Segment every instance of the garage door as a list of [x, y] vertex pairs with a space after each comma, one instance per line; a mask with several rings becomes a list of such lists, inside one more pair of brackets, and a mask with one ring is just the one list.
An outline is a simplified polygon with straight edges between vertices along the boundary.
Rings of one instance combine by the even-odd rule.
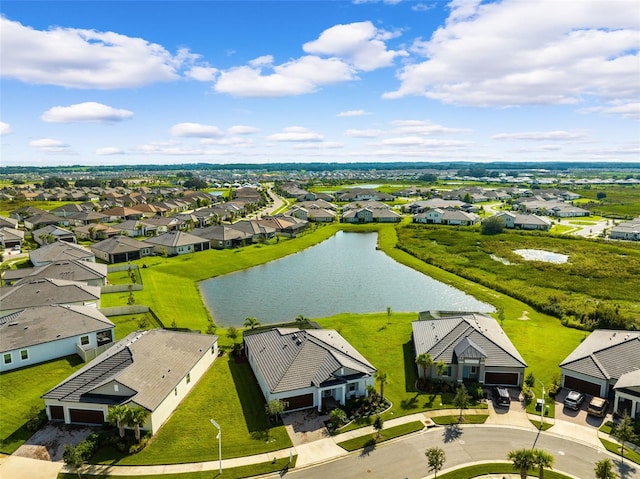
[[69, 409], [70, 419], [72, 423], [95, 424], [101, 424], [105, 423], [103, 411], [99, 410], [91, 410]]
[[587, 381], [570, 376], [566, 375], [564, 380], [564, 384], [565, 388], [576, 390], [581, 392], [587, 394], [595, 396], [600, 396], [600, 385]]
[[292, 410], [313, 407], [314, 400], [314, 396], [311, 392], [310, 394], [295, 396], [289, 398], [283, 399], [288, 402], [287, 410]]
[[490, 385], [506, 385], [517, 386], [519, 377], [518, 373], [491, 372], [485, 372], [485, 384]]
[[60, 421], [64, 421], [64, 411], [62, 406], [56, 406], [50, 405], [49, 408], [51, 420], [55, 421], [60, 420]]

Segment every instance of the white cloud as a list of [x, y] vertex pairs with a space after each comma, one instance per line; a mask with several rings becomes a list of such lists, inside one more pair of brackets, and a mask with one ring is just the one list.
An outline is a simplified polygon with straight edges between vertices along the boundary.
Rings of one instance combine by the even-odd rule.
[[243, 135], [255, 133], [261, 130], [256, 127], [245, 125], [235, 125], [227, 129], [227, 133], [231, 135]]
[[453, 147], [470, 146], [474, 142], [458, 140], [450, 140], [428, 139], [418, 136], [405, 136], [403, 137], [395, 137], [382, 140], [381, 144], [387, 146], [400, 146], [437, 147], [441, 148], [446, 147]]
[[396, 91], [385, 93], [384, 98], [398, 98], [410, 95], [419, 95], [447, 103], [480, 106], [508, 106], [532, 104], [568, 104], [580, 102], [587, 96], [607, 100], [636, 99], [640, 94], [640, 83], [637, 78], [640, 31], [636, 2], [623, 1], [558, 2], [551, 0], [511, 0], [482, 4], [477, 0], [456, 0], [449, 4], [451, 11], [445, 25], [434, 32], [428, 41], [417, 40], [412, 50], [427, 57], [425, 61], [405, 66], [398, 74], [401, 84]]
[[451, 134], [466, 133], [470, 131], [469, 129], [447, 127], [433, 123], [429, 121], [415, 120], [396, 120], [391, 122], [395, 128], [394, 133], [407, 134], [432, 135], [439, 134]]
[[61, 106], [53, 107], [43, 113], [41, 119], [46, 122], [64, 123], [79, 122], [116, 122], [128, 119], [133, 116], [133, 112], [122, 109], [118, 109], [96, 102], [86, 102], [84, 103], [76, 104], [65, 107]]
[[[236, 67], [221, 72], [217, 82], [214, 86], [215, 91], [241, 97], [279, 97], [311, 93], [315, 91], [321, 86], [350, 80], [354, 78], [353, 72], [347, 64], [336, 58], [324, 59], [314, 56], [305, 56], [274, 67], [262, 60], [251, 62], [249, 66]], [[263, 67], [269, 67], [272, 71], [263, 75]]]
[[193, 66], [185, 72], [185, 76], [194, 80], [205, 82], [210, 82], [214, 81], [218, 73], [218, 69], [212, 67], [206, 66]]
[[190, 123], [181, 123], [174, 125], [170, 128], [170, 134], [174, 136], [183, 137], [208, 138], [218, 138], [224, 135], [218, 127], [211, 125], [205, 125], [197, 123]]
[[304, 44], [302, 49], [309, 54], [328, 55], [340, 57], [352, 64], [357, 70], [369, 71], [384, 67], [392, 66], [395, 57], [409, 55], [405, 50], [387, 50], [384, 41], [398, 34], [376, 28], [370, 21], [336, 25], [322, 32], [318, 39]]
[[383, 130], [375, 129], [347, 129], [343, 135], [356, 138], [374, 138], [382, 136], [385, 132]]
[[11, 127], [8, 123], [0, 121], [0, 136], [8, 135], [8, 134], [12, 133]]
[[559, 130], [555, 131], [536, 132], [501, 133], [492, 136], [492, 139], [497, 140], [519, 140], [542, 141], [572, 141], [583, 140], [588, 136], [582, 132], [571, 132]]
[[354, 117], [359, 116], [370, 115], [371, 113], [361, 109], [359, 110], [350, 110], [341, 112], [336, 115], [336, 116], [341, 117]]
[[428, 4], [422, 3], [417, 3], [412, 5], [411, 10], [414, 11], [421, 12], [425, 12], [431, 10], [436, 7], [435, 3]]
[[283, 132], [271, 135], [267, 137], [267, 140], [279, 142], [319, 142], [324, 140], [323, 136], [306, 128], [297, 126], [284, 128]]
[[344, 144], [337, 142], [331, 142], [324, 141], [320, 142], [301, 143], [294, 145], [293, 149], [298, 150], [318, 150], [337, 149], [344, 148]]
[[32, 140], [29, 144], [29, 146], [36, 148], [43, 152], [54, 153], [59, 153], [70, 152], [70, 145], [60, 140], [53, 139], [49, 138], [42, 138], [37, 140]]
[[612, 102], [607, 106], [588, 108], [580, 110], [584, 112], [598, 112], [606, 114], [617, 115], [630, 119], [640, 119], [640, 102]]
[[174, 56], [162, 46], [142, 39], [111, 32], [100, 32], [93, 30], [56, 27], [41, 31], [0, 16], [0, 28], [3, 32], [0, 38], [0, 48], [3, 52], [2, 76], [14, 78], [27, 83], [56, 85], [70, 88], [89, 89], [110, 89], [138, 87], [157, 82], [174, 81], [180, 77], [181, 69], [191, 69], [200, 57], [183, 48]]
[[96, 150], [96, 155], [102, 156], [123, 155], [126, 153], [121, 149], [116, 147], [104, 147]]

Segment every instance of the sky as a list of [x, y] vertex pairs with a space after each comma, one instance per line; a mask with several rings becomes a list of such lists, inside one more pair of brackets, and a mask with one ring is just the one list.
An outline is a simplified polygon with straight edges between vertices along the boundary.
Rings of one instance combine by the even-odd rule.
[[604, 161], [621, 163], [640, 162], [640, 6], [637, 0], [480, 0], [226, 1], [1, 1], [0, 8], [0, 164], [4, 166], [279, 163], [306, 162]]

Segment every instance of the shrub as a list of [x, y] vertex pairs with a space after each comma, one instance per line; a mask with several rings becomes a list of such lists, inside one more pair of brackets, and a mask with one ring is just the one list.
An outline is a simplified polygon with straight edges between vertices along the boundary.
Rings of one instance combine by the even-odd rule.
[[481, 226], [481, 231], [483, 235], [493, 235], [502, 233], [504, 229], [504, 224], [502, 220], [496, 216], [492, 216], [482, 221]]

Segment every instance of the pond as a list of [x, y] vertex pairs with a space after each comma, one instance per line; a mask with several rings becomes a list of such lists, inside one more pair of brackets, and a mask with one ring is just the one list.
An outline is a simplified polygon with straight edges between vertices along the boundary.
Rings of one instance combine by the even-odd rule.
[[263, 324], [290, 321], [299, 315], [311, 318], [329, 316], [344, 312], [360, 313], [385, 312], [388, 306], [394, 311], [415, 312], [429, 310], [493, 312], [494, 308], [463, 292], [398, 263], [377, 249], [377, 233], [349, 233], [339, 232], [328, 240], [298, 253], [266, 264], [201, 282], [200, 289], [204, 302], [212, 314], [217, 324], [227, 326], [242, 326], [246, 317], [255, 317]]
[[561, 254], [543, 250], [531, 249], [521, 249], [517, 250], [514, 250], [514, 252], [522, 257], [526, 260], [533, 261], [539, 261], [560, 264], [566, 263], [568, 259], [568, 255]]

